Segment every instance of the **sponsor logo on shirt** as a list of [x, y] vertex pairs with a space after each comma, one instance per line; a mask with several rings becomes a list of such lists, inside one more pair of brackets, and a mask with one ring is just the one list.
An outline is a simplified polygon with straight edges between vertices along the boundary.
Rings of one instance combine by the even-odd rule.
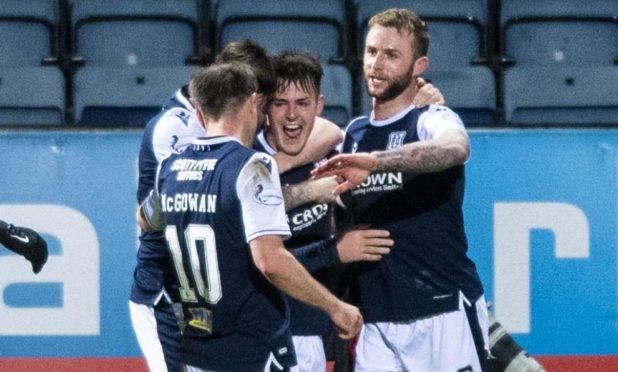
[[274, 205], [278, 205], [282, 203], [282, 198], [280, 194], [273, 189], [266, 187], [261, 183], [259, 183], [254, 186], [253, 200], [261, 204], [273, 206]]
[[200, 307], [202, 308], [190, 308], [188, 309], [191, 314], [192, 318], [188, 321], [188, 325], [208, 332], [212, 332], [212, 315], [211, 311], [206, 308]]
[[292, 232], [298, 232], [311, 226], [318, 222], [327, 215], [328, 211], [328, 204], [317, 204], [306, 208], [292, 215], [288, 215], [288, 223]]
[[389, 134], [389, 138], [386, 150], [400, 147], [403, 145], [406, 134], [406, 132], [404, 131], [399, 131], [397, 132], [393, 132]]
[[399, 190], [403, 189], [403, 177], [402, 172], [381, 172], [379, 173], [373, 173], [361, 184], [351, 192], [353, 196], [359, 195], [363, 195], [374, 192], [381, 192]]

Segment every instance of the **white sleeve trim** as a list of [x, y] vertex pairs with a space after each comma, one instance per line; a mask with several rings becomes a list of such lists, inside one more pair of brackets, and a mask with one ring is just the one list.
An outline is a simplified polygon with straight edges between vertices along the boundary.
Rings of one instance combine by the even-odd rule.
[[417, 123], [417, 132], [421, 141], [436, 139], [448, 129], [456, 129], [467, 135], [466, 130], [462, 121], [458, 115], [450, 109], [444, 106], [438, 105], [431, 105], [428, 110], [421, 114]]
[[264, 235], [280, 235], [284, 237], [291, 235], [287, 222], [277, 166], [273, 158], [265, 153], [256, 153], [251, 157], [240, 171], [236, 186], [236, 191], [241, 204], [242, 214], [247, 242]]
[[[168, 157], [173, 153], [179, 153], [192, 143], [195, 138], [205, 135], [205, 131], [196, 122], [195, 114], [190, 111], [180, 108], [174, 108], [167, 111], [158, 121], [152, 135], [152, 145], [153, 151], [158, 162], [160, 162]], [[187, 121], [187, 125], [179, 116], [188, 116]]]

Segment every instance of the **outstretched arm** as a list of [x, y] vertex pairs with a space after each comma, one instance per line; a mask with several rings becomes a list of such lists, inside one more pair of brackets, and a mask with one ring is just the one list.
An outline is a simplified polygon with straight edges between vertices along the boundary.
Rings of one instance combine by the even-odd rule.
[[249, 243], [253, 260], [256, 266], [271, 283], [291, 297], [322, 310], [327, 313], [338, 330], [340, 338], [350, 339], [359, 333], [362, 323], [362, 317], [359, 310], [355, 307], [339, 300], [322, 285], [313, 278], [291, 254], [284, 247], [281, 237], [276, 235], [264, 235], [253, 239]]
[[417, 173], [429, 173], [441, 171], [457, 165], [463, 164], [469, 156], [469, 140], [465, 132], [457, 129], [447, 129], [438, 137], [432, 140], [409, 143], [394, 149], [367, 153], [343, 154], [334, 157], [313, 171], [313, 177], [318, 178], [330, 176], [340, 176], [345, 180], [334, 189], [334, 194], [341, 194], [355, 187], [365, 181], [371, 172], [387, 171], [397, 171]]

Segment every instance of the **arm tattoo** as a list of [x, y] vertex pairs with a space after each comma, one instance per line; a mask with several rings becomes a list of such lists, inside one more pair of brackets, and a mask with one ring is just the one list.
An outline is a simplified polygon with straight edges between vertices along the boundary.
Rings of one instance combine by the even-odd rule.
[[429, 142], [417, 142], [386, 151], [375, 152], [378, 159], [377, 171], [400, 171], [418, 173], [428, 173], [441, 171], [456, 165], [461, 164], [466, 160], [460, 154], [454, 146], [447, 146], [428, 141]]
[[293, 185], [289, 185], [282, 187], [282, 192], [284, 200], [286, 212], [296, 207], [307, 203], [312, 201], [312, 196], [309, 191], [307, 186], [308, 182], [302, 182], [302, 183]]

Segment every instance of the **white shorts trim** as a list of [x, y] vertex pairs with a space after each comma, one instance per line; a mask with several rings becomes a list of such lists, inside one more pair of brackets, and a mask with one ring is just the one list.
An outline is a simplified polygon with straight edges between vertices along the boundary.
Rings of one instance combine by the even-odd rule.
[[322, 372], [326, 371], [326, 359], [323, 342], [321, 336], [292, 336], [293, 340], [299, 371], [304, 372]]
[[153, 306], [139, 304], [129, 300], [129, 308], [133, 329], [140, 347], [148, 365], [150, 372], [167, 372], [167, 366], [157, 330], [157, 324]]
[[[356, 347], [356, 353], [355, 372], [427, 371], [456, 371], [469, 367], [471, 371], [481, 371], [480, 362], [466, 313], [463, 307], [463, 295], [459, 310], [430, 317], [407, 322], [389, 322], [365, 323], [361, 331]], [[482, 296], [476, 303], [476, 310], [483, 336], [485, 347], [488, 351], [488, 318], [485, 300]]]

